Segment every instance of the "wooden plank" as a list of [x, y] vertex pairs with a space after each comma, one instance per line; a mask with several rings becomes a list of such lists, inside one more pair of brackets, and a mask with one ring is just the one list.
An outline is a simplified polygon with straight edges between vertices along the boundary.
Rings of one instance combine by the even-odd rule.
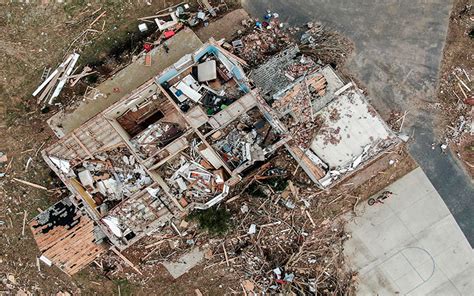
[[86, 147], [74, 133], [71, 133], [71, 136], [79, 145], [86, 153], [91, 159], [94, 159], [94, 157], [87, 147]]
[[79, 222], [71, 226], [56, 226], [44, 233], [44, 228], [50, 226], [40, 226], [37, 219], [33, 219], [29, 224], [30, 228], [33, 232], [33, 236], [42, 254], [50, 260], [63, 271], [69, 275], [73, 275], [86, 266], [96, 258], [108, 250], [108, 246], [101, 244], [96, 244], [93, 230], [95, 226], [94, 222], [88, 217], [83, 215], [76, 209], [72, 219]]
[[56, 74], [54, 77], [38, 98], [37, 100], [37, 104], [40, 104], [47, 96], [51, 91], [59, 78], [62, 72], [62, 69], [61, 72], [56, 73]]
[[152, 59], [151, 54], [149, 51], [147, 54], [146, 52], [145, 59], [145, 66], [150, 67], [152, 64]]
[[51, 73], [49, 77], [34, 91], [32, 95], [35, 96], [54, 78], [58, 72], [62, 72], [61, 68], [62, 69], [70, 62], [73, 57], [73, 54], [70, 54], [66, 60], [62, 63], [59, 66], [56, 70]]
[[130, 261], [122, 254], [113, 246], [111, 249], [114, 253], [122, 259], [125, 263], [131, 267], [141, 275], [143, 275], [141, 271]]
[[14, 181], [30, 186], [35, 188], [45, 190], [49, 190], [46, 187], [33, 183], [23, 180], [17, 178], [13, 178]]

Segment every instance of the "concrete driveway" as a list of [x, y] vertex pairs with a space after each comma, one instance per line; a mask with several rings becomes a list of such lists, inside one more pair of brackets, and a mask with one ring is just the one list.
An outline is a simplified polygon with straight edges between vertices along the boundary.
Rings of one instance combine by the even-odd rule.
[[262, 18], [267, 9], [278, 12], [282, 20], [299, 26], [309, 21], [318, 20], [343, 33], [354, 41], [356, 49], [348, 65], [349, 70], [368, 88], [372, 103], [385, 117], [390, 110], [409, 110], [409, 116], [404, 126], [406, 134], [413, 135], [413, 141], [409, 148], [415, 158], [439, 192], [469, 241], [474, 245], [474, 187], [471, 180], [456, 161], [451, 154], [442, 154], [439, 149], [432, 151], [431, 144], [437, 142], [433, 130], [434, 112], [419, 109], [422, 101], [434, 101], [434, 97], [440, 63], [448, 25], [449, 14], [452, 6], [452, 0], [396, 0], [376, 1], [354, 0], [350, 1], [340, 0], [242, 0], [245, 8], [254, 16]]
[[365, 203], [356, 207], [357, 217], [349, 222], [346, 229], [353, 236], [344, 244], [344, 251], [348, 262], [359, 274], [358, 295], [471, 295], [474, 290], [474, 263], [473, 250], [439, 195], [422, 170], [418, 168], [386, 188], [394, 195], [381, 204], [370, 206]]

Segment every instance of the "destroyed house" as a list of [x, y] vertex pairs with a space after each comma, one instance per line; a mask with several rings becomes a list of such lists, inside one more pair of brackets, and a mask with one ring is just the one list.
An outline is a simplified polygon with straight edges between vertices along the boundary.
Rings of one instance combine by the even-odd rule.
[[[222, 49], [218, 44], [211, 40], [195, 52], [184, 57], [158, 75], [57, 141], [42, 151], [43, 158], [72, 193], [70, 201], [84, 221], [88, 221], [89, 242], [104, 246], [105, 241], [122, 251], [148, 234], [182, 216], [194, 208], [205, 209], [217, 204], [227, 196], [230, 187], [239, 182], [245, 171], [263, 161], [279, 147], [283, 146], [287, 140], [282, 130], [274, 127], [270, 122], [272, 118], [259, 103], [240, 65], [243, 61]], [[50, 258], [46, 252], [43, 257], [57, 265], [75, 264]], [[67, 229], [68, 235], [76, 231], [75, 225]], [[102, 246], [94, 254], [99, 255], [103, 251]], [[71, 275], [76, 269], [64, 270]], [[87, 258], [93, 261], [94, 251]]]
[[[315, 184], [324, 188], [349, 175], [394, 142], [392, 133], [357, 89], [349, 82], [346, 86], [330, 66], [320, 68], [312, 61], [303, 57], [291, 58], [298, 64], [286, 63], [284, 69], [278, 69], [280, 77], [284, 76], [287, 81], [271, 89], [262, 97], [258, 89], [253, 89], [242, 68], [245, 62], [220, 47], [213, 39], [194, 52], [186, 55], [157, 75], [42, 151], [43, 158], [73, 194], [64, 202], [75, 209], [73, 221], [81, 221], [58, 226], [56, 222], [49, 223], [42, 212], [30, 225], [43, 255], [43, 261], [60, 266], [67, 274], [73, 274], [111, 246], [122, 251], [142, 238], [181, 217], [193, 209], [206, 209], [222, 201], [229, 193], [230, 188], [240, 182], [244, 176], [262, 164], [280, 147], [285, 147]], [[61, 250], [70, 250], [69, 243], [76, 245], [87, 242], [87, 255], [80, 259], [76, 256], [62, 257]], [[38, 225], [46, 225], [46, 231], [38, 231]], [[55, 205], [45, 213], [56, 213]], [[73, 250], [77, 255], [82, 254], [80, 249]]]
[[[345, 85], [342, 80], [330, 66], [320, 67], [305, 57], [300, 55], [297, 47], [292, 47], [278, 54], [252, 72], [250, 76], [257, 87], [261, 90], [262, 96], [271, 106], [274, 116], [273, 122], [284, 126], [292, 140], [287, 142], [285, 146], [301, 167], [315, 184], [322, 188], [331, 186], [352, 174], [380, 156], [383, 151], [399, 143], [398, 139], [366, 99], [362, 92], [350, 82]], [[280, 84], [269, 84], [267, 79], [269, 76], [281, 82]]]

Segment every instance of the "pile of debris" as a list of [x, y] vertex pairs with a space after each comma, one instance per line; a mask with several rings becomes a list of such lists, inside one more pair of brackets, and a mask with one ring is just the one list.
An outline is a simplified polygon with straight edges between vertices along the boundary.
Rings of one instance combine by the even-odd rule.
[[308, 23], [309, 30], [302, 35], [300, 42], [301, 42], [300, 49], [303, 54], [308, 55], [316, 59], [321, 61], [325, 64], [343, 65], [351, 52], [353, 51], [354, 47], [353, 43], [347, 38], [335, 31], [329, 30], [320, 23]]
[[301, 149], [305, 150], [309, 149], [310, 146], [315, 134], [323, 127], [324, 123], [324, 119], [320, 116], [314, 116], [314, 120], [303, 123], [300, 123], [294, 120], [290, 120], [287, 123], [288, 129], [293, 138], [292, 143], [296, 144], [296, 146], [301, 148]]
[[[355, 274], [344, 267], [343, 242], [350, 237], [344, 233], [343, 221], [328, 219], [329, 211], [336, 210], [340, 214], [351, 209], [355, 201], [329, 195], [323, 196], [310, 187], [298, 187], [290, 181], [281, 182], [284, 178], [266, 173], [276, 168], [267, 167], [246, 182], [247, 192], [240, 194], [235, 220], [238, 226], [225, 240], [214, 245], [212, 260], [208, 263], [209, 267], [219, 264], [225, 264], [238, 274], [242, 287], [249, 293], [254, 292], [271, 293], [322, 294], [345, 295], [354, 288]], [[288, 184], [283, 191], [281, 185]], [[326, 205], [324, 210], [318, 205]], [[329, 215], [332, 218], [338, 215]]]
[[[344, 232], [344, 220], [330, 217], [338, 217], [354, 208], [359, 199], [347, 193], [347, 188], [331, 192], [319, 191], [298, 178], [294, 178], [299, 185], [288, 180], [288, 170], [292, 170], [288, 161], [283, 162], [289, 167], [276, 167], [274, 162], [264, 165], [253, 174], [248, 176], [232, 193], [240, 193], [227, 201], [226, 205], [233, 213], [233, 223], [236, 227], [222, 239], [200, 230], [196, 224], [182, 220], [179, 225], [172, 222], [161, 227], [127, 250], [127, 257], [138, 258], [141, 263], [140, 269], [150, 276], [157, 273], [156, 264], [179, 261], [182, 255], [188, 253], [197, 248], [204, 249], [205, 269], [224, 266], [239, 279], [240, 285], [246, 294], [257, 293], [274, 294], [278, 293], [347, 295], [354, 291], [356, 274], [347, 268], [344, 261], [343, 244], [350, 236]], [[111, 256], [104, 256], [96, 264], [102, 271], [109, 272], [115, 276], [122, 276], [125, 272], [120, 261]], [[138, 275], [126, 273], [127, 278], [139, 282], [147, 281]]]
[[322, 74], [316, 74], [318, 75], [313, 75], [308, 78], [305, 76], [301, 84], [294, 87], [294, 90], [275, 101], [272, 106], [276, 110], [282, 114], [286, 114], [291, 111], [291, 116], [286, 116], [286, 125], [293, 137], [296, 145], [306, 150], [310, 145], [315, 133], [321, 128], [324, 122], [320, 117], [314, 114], [312, 102], [313, 100], [324, 96], [326, 92], [327, 82]]
[[[239, 32], [238, 36], [232, 43], [227, 45], [237, 55], [246, 61], [251, 66], [255, 66], [260, 64], [265, 61], [267, 57], [275, 54], [288, 47], [293, 41], [291, 36], [300, 31], [300, 27], [290, 27], [280, 22], [278, 13], [274, 13], [267, 11], [263, 21], [251, 19], [243, 22], [243, 25], [249, 28], [244, 32]], [[321, 23], [307, 23], [308, 30], [301, 36], [299, 47], [302, 54], [312, 57], [320, 64], [343, 64], [354, 47], [353, 43], [347, 38], [335, 31], [327, 29]], [[289, 74], [295, 78], [302, 75], [309, 70], [312, 66], [303, 64], [288, 70], [296, 75]]]
[[288, 66], [288, 68], [284, 75], [292, 81], [293, 81], [302, 76], [314, 72], [317, 67], [316, 63], [311, 58], [305, 57], [303, 54], [300, 59], [296, 62]]
[[237, 129], [231, 131], [222, 139], [216, 142], [214, 146], [218, 148], [225, 162], [231, 167], [235, 169], [247, 161], [264, 160], [264, 151], [257, 143], [262, 140], [258, 137], [257, 133], [254, 129], [249, 132], [245, 132], [241, 126], [237, 126]]
[[154, 15], [140, 18], [137, 20], [144, 21], [137, 26], [141, 32], [145, 32], [149, 29], [147, 23], [154, 23], [158, 26], [158, 30], [164, 33], [163, 36], [167, 38], [171, 37], [176, 31], [178, 25], [180, 30], [185, 25], [191, 27], [195, 27], [201, 24], [204, 26], [208, 26], [210, 19], [216, 17], [218, 12], [229, 9], [223, 0], [217, 5], [213, 6], [208, 0], [201, 0], [203, 1], [198, 1], [199, 7], [191, 7], [191, 5], [185, 2], [180, 3], [159, 11]]
[[171, 177], [167, 179], [174, 188], [177, 196], [181, 196], [187, 199], [195, 202], [204, 204], [214, 198], [222, 199], [228, 194], [228, 186], [224, 184], [225, 177], [223, 169], [211, 171], [208, 170], [200, 164], [181, 156], [179, 162], [179, 166]]
[[446, 79], [442, 79], [440, 83], [440, 95], [444, 102], [444, 104], [438, 106], [442, 107], [444, 112], [450, 116], [445, 119], [448, 120], [445, 131], [445, 141], [457, 144], [461, 141], [462, 136], [466, 133], [472, 132], [472, 112], [474, 104], [474, 83], [471, 77], [471, 71], [467, 71], [461, 67], [457, 67], [448, 75]]
[[38, 96], [37, 100], [37, 104], [41, 104], [47, 102], [50, 106], [54, 101], [54, 99], [58, 97], [61, 91], [73, 72], [75, 66], [78, 60], [80, 55], [76, 53], [72, 53], [60, 64], [58, 68], [51, 73], [50, 72], [51, 69], [45, 69], [42, 75], [42, 82], [32, 94], [34, 97]]
[[129, 240], [138, 240], [152, 229], [154, 232], [164, 226], [169, 216], [169, 207], [163, 201], [165, 200], [164, 195], [160, 188], [147, 187], [146, 190], [136, 195], [132, 198], [127, 199], [122, 202], [120, 206], [113, 208], [102, 220], [117, 238]]
[[241, 89], [235, 84], [234, 75], [215, 54], [207, 53], [200, 58], [196, 68], [197, 73], [193, 77], [192, 73], [187, 75], [183, 78], [169, 85], [169, 89], [176, 101], [182, 111], [186, 112], [196, 105], [202, 105], [207, 115], [211, 116], [221, 111], [231, 104], [237, 99], [241, 97], [243, 93]]
[[237, 120], [225, 128], [214, 133], [211, 137], [213, 141], [212, 145], [220, 154], [230, 169], [234, 170], [245, 164], [253, 164], [259, 161], [264, 161], [267, 156], [274, 152], [270, 147], [280, 139], [280, 135], [272, 128], [268, 122], [257, 109], [252, 109], [241, 115]]
[[[152, 180], [141, 165], [137, 162], [134, 156], [129, 153], [127, 149], [119, 148], [118, 149], [95, 155], [95, 159], [91, 159], [82, 161], [72, 161], [72, 167], [74, 172], [78, 177], [81, 184], [92, 196], [97, 206], [105, 205], [107, 201], [112, 201], [119, 202], [125, 197], [129, 197], [152, 183]], [[101, 209], [106, 213], [109, 208]]]
[[291, 40], [287, 30], [284, 30], [284, 25], [280, 22], [278, 13], [268, 12], [265, 17], [265, 20], [262, 22], [258, 20], [250, 19], [243, 22], [243, 25], [248, 28], [246, 32], [241, 32], [240, 36], [235, 39], [230, 47], [236, 55], [243, 59], [251, 66], [255, 66], [260, 64], [266, 60], [267, 56], [272, 55], [280, 51], [290, 45]]

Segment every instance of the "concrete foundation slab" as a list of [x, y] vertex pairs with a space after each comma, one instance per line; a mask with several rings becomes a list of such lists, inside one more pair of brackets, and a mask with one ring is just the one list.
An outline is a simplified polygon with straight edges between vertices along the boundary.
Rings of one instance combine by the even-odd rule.
[[242, 21], [249, 19], [248, 13], [243, 9], [238, 9], [228, 13], [221, 18], [215, 21], [209, 23], [209, 25], [198, 30], [196, 33], [203, 42], [206, 42], [211, 36], [217, 40], [224, 38], [230, 43], [232, 35], [236, 33], [239, 30], [243, 30], [246, 28], [242, 25]]
[[138, 59], [95, 88], [102, 94], [95, 100], [88, 100], [81, 102], [79, 106], [72, 112], [59, 112], [49, 119], [48, 123], [58, 137], [61, 137], [77, 128], [90, 119], [127, 95], [149, 80], [153, 78], [162, 71], [176, 62], [183, 56], [193, 52], [203, 44], [192, 30], [188, 29], [184, 29], [178, 33], [166, 42], [169, 48], [169, 52], [166, 52], [161, 46], [157, 47], [150, 52], [152, 61], [151, 66], [144, 66], [144, 56]]
[[194, 267], [199, 264], [204, 257], [206, 250], [201, 250], [198, 248], [194, 248], [191, 252], [187, 253], [182, 256], [175, 262], [164, 262], [163, 265], [173, 277], [175, 279], [181, 276], [186, 273]]
[[353, 235], [345, 244], [345, 255], [350, 266], [359, 273], [358, 295], [392, 295], [396, 294], [409, 295], [472, 295], [472, 280], [474, 276], [474, 262], [473, 251], [468, 241], [441, 198], [429, 181], [421, 168], [417, 168], [385, 189], [394, 193], [381, 204], [372, 205], [362, 204], [356, 208], [357, 215], [347, 224], [347, 230]]

